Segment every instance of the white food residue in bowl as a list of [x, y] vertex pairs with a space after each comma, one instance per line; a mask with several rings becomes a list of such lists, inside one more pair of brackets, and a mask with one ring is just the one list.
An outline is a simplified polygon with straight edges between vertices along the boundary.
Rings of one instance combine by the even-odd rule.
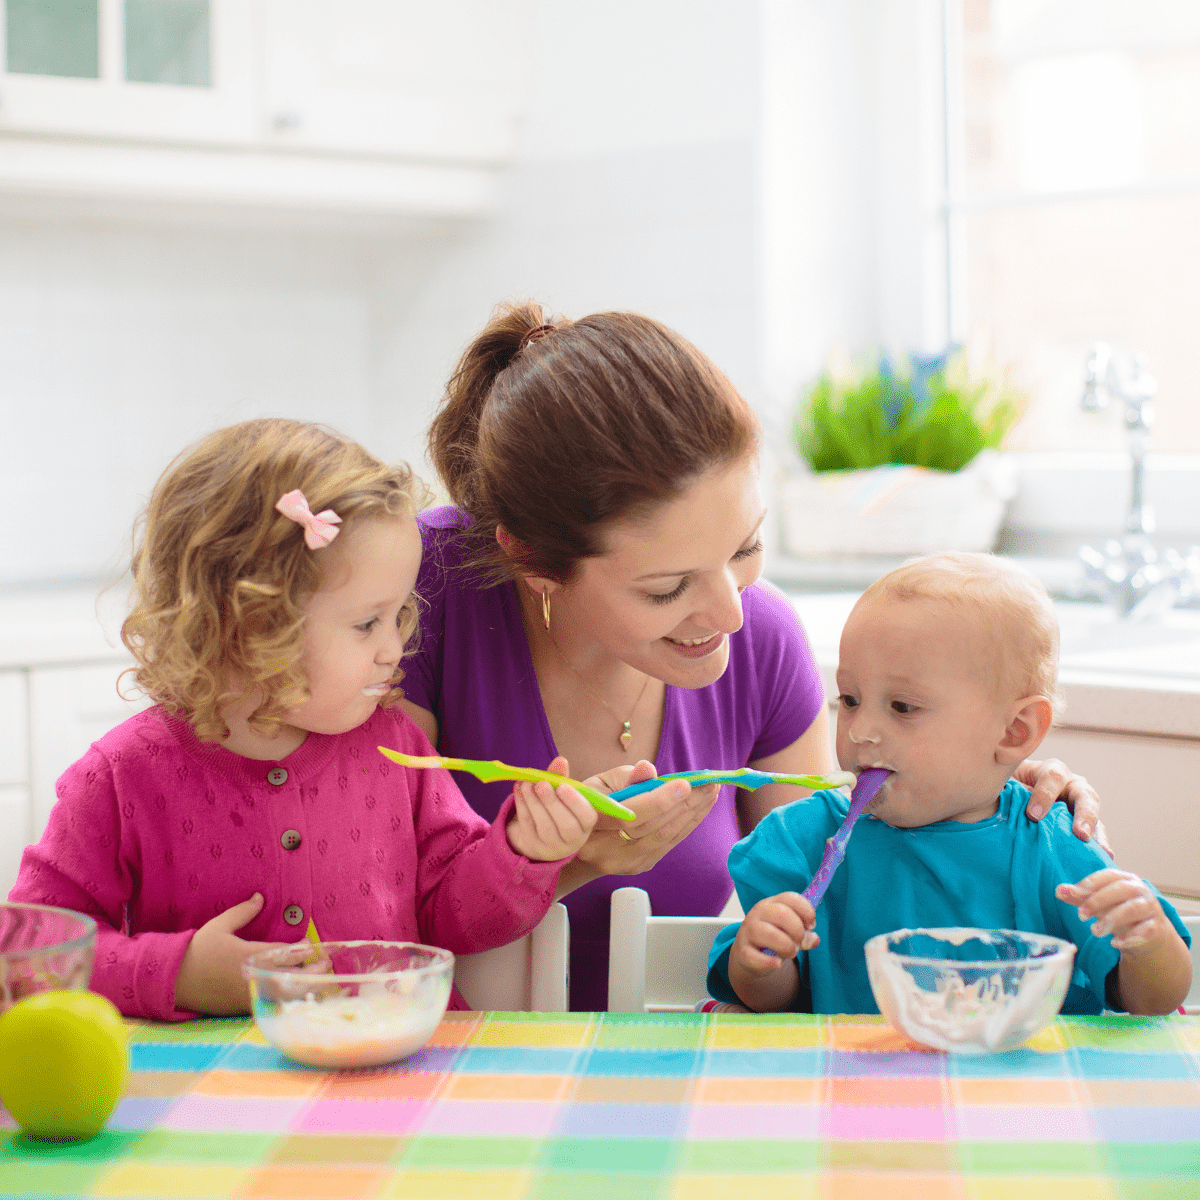
[[[1058, 1012], [1071, 979], [1075, 949], [1071, 943], [1044, 935], [1016, 931], [964, 928], [899, 930], [869, 939], [865, 948], [869, 980], [880, 1010], [894, 1027], [931, 1048], [969, 1053], [985, 1053], [1015, 1048], [1046, 1026]], [[894, 948], [917, 934], [956, 948], [976, 940], [986, 946], [1003, 946], [1010, 953], [1014, 943], [1028, 946], [1028, 956], [967, 960], [950, 955], [934, 958], [901, 954]]]
[[301, 999], [283, 1001], [274, 1015], [260, 1014], [257, 1020], [265, 1037], [288, 1057], [310, 1066], [345, 1069], [376, 1066], [402, 1059], [416, 1052], [427, 1042], [443, 1015], [445, 1004], [414, 1008], [412, 996], [395, 992], [381, 985], [362, 985], [358, 996], [342, 995], [323, 997], [313, 992]]

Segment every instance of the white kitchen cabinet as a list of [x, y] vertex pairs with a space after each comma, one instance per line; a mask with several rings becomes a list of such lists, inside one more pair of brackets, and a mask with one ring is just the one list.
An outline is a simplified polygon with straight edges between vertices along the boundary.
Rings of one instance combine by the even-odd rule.
[[29, 777], [27, 676], [23, 670], [0, 670], [0, 786], [26, 783]]
[[248, 144], [257, 132], [255, 100], [259, 7], [253, 0], [133, 0], [100, 0], [97, 5], [37, 6], [29, 0], [4, 0], [5, 53], [1, 78], [0, 131], [89, 138], [150, 140], [173, 143]]
[[1200, 740], [1149, 737], [1066, 728], [1053, 730], [1038, 751], [1039, 757], [1059, 757], [1077, 773], [1086, 776], [1101, 798], [1103, 819], [1119, 865], [1147, 877], [1162, 890], [1200, 898], [1200, 756]]
[[[492, 211], [497, 195], [498, 168], [512, 158], [526, 95], [533, 15], [532, 0], [445, 0], [431, 5], [409, 0], [93, 0], [52, 7], [35, 0], [0, 0], [9, 43], [0, 54], [0, 197], [77, 204], [103, 201], [115, 214], [146, 204], [187, 210], [192, 220], [215, 208], [227, 219], [257, 220], [264, 210], [282, 219], [380, 220], [473, 217]], [[133, 18], [162, 25], [148, 62], [134, 70], [125, 30]], [[185, 37], [173, 55], [169, 44], [181, 13], [205, 19], [203, 44]], [[79, 51], [54, 23], [91, 21], [94, 45]]]
[[6, 898], [16, 878], [24, 848], [31, 840], [31, 807], [30, 788], [25, 784], [0, 784], [0, 900]]
[[40, 837], [56, 797], [55, 783], [64, 770], [84, 753], [92, 742], [151, 702], [143, 698], [127, 702], [115, 691], [118, 677], [127, 664], [122, 662], [107, 662], [93, 665], [70, 665], [39, 667], [29, 671], [30, 783], [32, 802], [30, 838], [35, 840]]
[[265, 123], [275, 146], [312, 151], [487, 163], [507, 161], [514, 150], [519, 118], [525, 104], [525, 63], [532, 30], [532, 5], [525, 0], [441, 0], [436, 5], [420, 0], [265, 0], [263, 90]]

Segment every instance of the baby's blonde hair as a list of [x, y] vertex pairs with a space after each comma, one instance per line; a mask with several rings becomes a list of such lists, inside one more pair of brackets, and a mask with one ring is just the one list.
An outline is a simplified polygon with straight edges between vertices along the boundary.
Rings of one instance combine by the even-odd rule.
[[890, 597], [897, 600], [928, 599], [961, 609], [995, 649], [997, 689], [1014, 699], [1035, 695], [1049, 698], [1056, 718], [1064, 707], [1057, 683], [1059, 629], [1051, 598], [1045, 586], [1007, 560], [989, 553], [944, 552], [913, 559], [880, 578], [865, 591], [861, 599]]
[[[425, 489], [406, 465], [385, 465], [356, 443], [327, 427], [285, 419], [257, 419], [219, 430], [183, 452], [162, 474], [135, 529], [133, 558], [134, 608], [122, 626], [122, 639], [138, 664], [130, 670], [137, 685], [160, 705], [191, 724], [201, 741], [220, 741], [230, 733], [219, 707], [253, 693], [261, 699], [249, 717], [251, 728], [268, 735], [278, 730], [287, 712], [307, 701], [309, 693], [301, 662], [304, 642], [304, 604], [318, 589], [326, 556], [307, 547], [301, 525], [277, 512], [274, 504], [286, 493], [300, 488], [315, 514], [330, 508], [342, 518], [339, 537], [365, 518], [411, 514], [425, 502]], [[415, 597], [408, 598], [399, 625], [405, 641], [417, 625]], [[398, 687], [380, 701], [386, 705], [400, 699]]]

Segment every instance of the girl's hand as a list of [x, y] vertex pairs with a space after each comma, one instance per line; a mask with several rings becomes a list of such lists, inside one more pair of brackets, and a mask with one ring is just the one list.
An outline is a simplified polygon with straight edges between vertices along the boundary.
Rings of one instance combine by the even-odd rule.
[[1063, 800], [1074, 815], [1072, 830], [1077, 838], [1086, 842], [1095, 837], [1097, 844], [1112, 858], [1113, 854], [1102, 823], [1099, 819], [1100, 801], [1098, 795], [1084, 777], [1073, 774], [1064, 763], [1057, 759], [1027, 760], [1019, 765], [1012, 777], [1032, 790], [1026, 811], [1030, 820], [1039, 820], [1056, 800]]
[[[685, 780], [673, 780], [652, 791], [640, 794], [623, 803], [638, 815], [632, 823], [602, 815], [576, 859], [586, 865], [586, 875], [572, 882], [573, 887], [590, 879], [609, 874], [632, 875], [648, 871], [669, 851], [691, 833], [710, 811], [719, 794], [719, 785], [714, 784], [695, 789]], [[587, 784], [606, 794], [656, 776], [655, 766], [646, 759], [632, 766], [620, 766], [588, 779]], [[555, 760], [566, 770], [566, 760], [560, 758]]]
[[735, 968], [750, 974], [764, 974], [778, 970], [801, 951], [812, 949], [819, 944], [821, 938], [814, 932], [815, 912], [810, 902], [797, 892], [789, 891], [764, 899], [753, 906], [742, 922], [730, 952], [731, 983]]
[[[514, 787], [515, 806], [506, 830], [508, 841], [514, 852], [534, 861], [554, 861], [572, 856], [582, 847], [597, 823], [598, 813], [576, 789], [564, 783], [556, 789], [546, 780], [535, 783], [517, 782]], [[569, 774], [566, 761], [559, 756], [550, 765], [549, 770], [559, 774]]]
[[175, 985], [175, 1004], [177, 1009], [219, 1016], [249, 1013], [249, 989], [240, 969], [245, 959], [258, 950], [283, 946], [288, 943], [263, 943], [247, 941], [236, 936], [236, 931], [251, 921], [263, 907], [263, 895], [256, 893], [249, 899], [228, 909], [202, 926], [193, 936], [179, 968]]
[[1082, 919], [1097, 918], [1090, 930], [1097, 937], [1112, 934], [1112, 946], [1121, 951], [1146, 946], [1174, 935], [1175, 930], [1150, 886], [1136, 874], [1114, 868], [1108, 868], [1094, 872], [1076, 884], [1059, 884], [1055, 891], [1056, 897], [1077, 907]]

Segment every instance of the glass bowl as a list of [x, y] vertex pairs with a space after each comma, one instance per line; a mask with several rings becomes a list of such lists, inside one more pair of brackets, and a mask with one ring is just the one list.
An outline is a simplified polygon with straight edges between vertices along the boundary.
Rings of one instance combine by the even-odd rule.
[[323, 942], [315, 946], [306, 941], [290, 946], [256, 952], [244, 962], [243, 973], [249, 983], [252, 1011], [263, 1036], [286, 1056], [305, 1065], [342, 1069], [375, 1066], [405, 1058], [423, 1047], [445, 1013], [453, 979], [454, 957], [449, 951], [414, 943], [374, 941]]
[[894, 1028], [935, 1049], [975, 1054], [1014, 1049], [1050, 1023], [1058, 1013], [1071, 980], [1076, 947], [1072, 943], [1048, 936], [1002, 929], [932, 928], [903, 929], [871, 938], [864, 944], [869, 978], [878, 1007]]
[[92, 973], [97, 933], [96, 923], [91, 917], [65, 909], [42, 905], [0, 901], [0, 1014], [26, 995], [47, 990], [86, 990]]

